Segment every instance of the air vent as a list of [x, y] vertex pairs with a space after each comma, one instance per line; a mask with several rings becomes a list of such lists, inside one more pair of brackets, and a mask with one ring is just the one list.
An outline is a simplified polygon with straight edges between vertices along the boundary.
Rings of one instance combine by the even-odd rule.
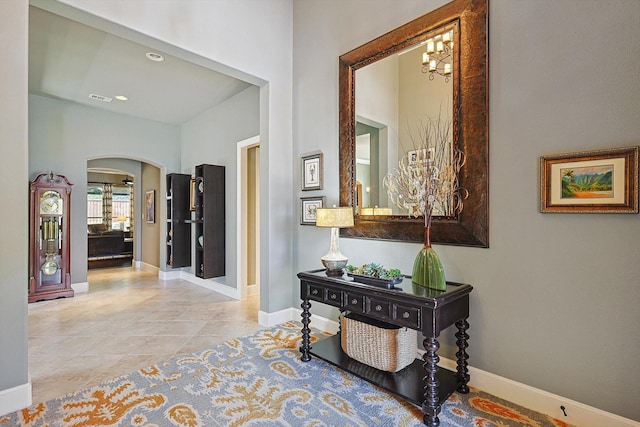
[[109, 103], [112, 102], [113, 98], [108, 97], [100, 95], [94, 94], [90, 94], [89, 97], [90, 98], [95, 100]]

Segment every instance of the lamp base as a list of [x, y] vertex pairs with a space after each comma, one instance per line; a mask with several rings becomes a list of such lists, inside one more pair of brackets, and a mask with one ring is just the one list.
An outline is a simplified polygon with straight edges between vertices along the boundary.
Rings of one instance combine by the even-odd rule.
[[339, 251], [338, 241], [339, 229], [336, 227], [331, 227], [331, 241], [330, 250], [325, 255], [321, 257], [321, 261], [327, 270], [327, 274], [333, 276], [340, 276], [343, 274], [343, 270], [346, 266], [348, 262], [348, 258]]
[[321, 258], [322, 263], [326, 269], [326, 274], [329, 276], [342, 276], [344, 272], [343, 268], [344, 269], [347, 265], [348, 259], [336, 260], [330, 260]]

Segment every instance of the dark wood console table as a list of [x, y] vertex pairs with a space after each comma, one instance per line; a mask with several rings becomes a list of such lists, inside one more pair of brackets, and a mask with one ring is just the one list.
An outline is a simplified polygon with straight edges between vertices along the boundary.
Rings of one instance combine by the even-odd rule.
[[[468, 356], [466, 352], [469, 336], [466, 332], [469, 327], [467, 320], [469, 313], [469, 295], [473, 288], [469, 285], [448, 282], [446, 291], [432, 290], [413, 285], [410, 278], [406, 278], [392, 289], [357, 283], [347, 276], [329, 277], [324, 269], [299, 273], [302, 314], [302, 326], [301, 361], [309, 361], [313, 355], [335, 365], [412, 402], [422, 407], [424, 424], [438, 427], [441, 405], [454, 391], [469, 393]], [[420, 331], [424, 337], [423, 345], [425, 350], [422, 360], [416, 359], [411, 365], [396, 373], [381, 371], [351, 359], [341, 350], [339, 334], [317, 342], [311, 348], [310, 337], [310, 301], [315, 301], [339, 308], [342, 312], [347, 311], [359, 314], [369, 318]], [[453, 372], [437, 366], [439, 344], [437, 338], [441, 331], [454, 324], [457, 329], [457, 371]]]

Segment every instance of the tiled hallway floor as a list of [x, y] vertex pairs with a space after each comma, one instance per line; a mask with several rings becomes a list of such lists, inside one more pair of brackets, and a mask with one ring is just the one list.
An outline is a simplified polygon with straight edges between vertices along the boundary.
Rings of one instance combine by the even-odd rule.
[[253, 296], [244, 301], [237, 301], [182, 280], [160, 281], [155, 273], [129, 268], [112, 268], [88, 271], [89, 293], [77, 293], [75, 297], [32, 303], [28, 306], [29, 368], [33, 391], [33, 403], [48, 400], [170, 358], [176, 355], [205, 349], [231, 338], [248, 334], [262, 328], [258, 324], [259, 296]]

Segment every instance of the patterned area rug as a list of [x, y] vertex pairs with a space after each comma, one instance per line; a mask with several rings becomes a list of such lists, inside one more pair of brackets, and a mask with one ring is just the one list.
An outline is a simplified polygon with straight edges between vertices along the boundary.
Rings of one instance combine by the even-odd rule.
[[[306, 363], [299, 361], [300, 323], [290, 322], [245, 337], [234, 339], [210, 349], [184, 356], [119, 377], [95, 386], [0, 417], [0, 426], [80, 427], [87, 426], [193, 427], [202, 426], [289, 426], [293, 427], [346, 426], [422, 426], [421, 409], [392, 396], [372, 385], [315, 358]], [[547, 426], [566, 427], [565, 423], [515, 405], [472, 388], [468, 395], [454, 393], [443, 406], [440, 416], [441, 426], [479, 427], [500, 426]], [[320, 336], [315, 330], [313, 340]]]

